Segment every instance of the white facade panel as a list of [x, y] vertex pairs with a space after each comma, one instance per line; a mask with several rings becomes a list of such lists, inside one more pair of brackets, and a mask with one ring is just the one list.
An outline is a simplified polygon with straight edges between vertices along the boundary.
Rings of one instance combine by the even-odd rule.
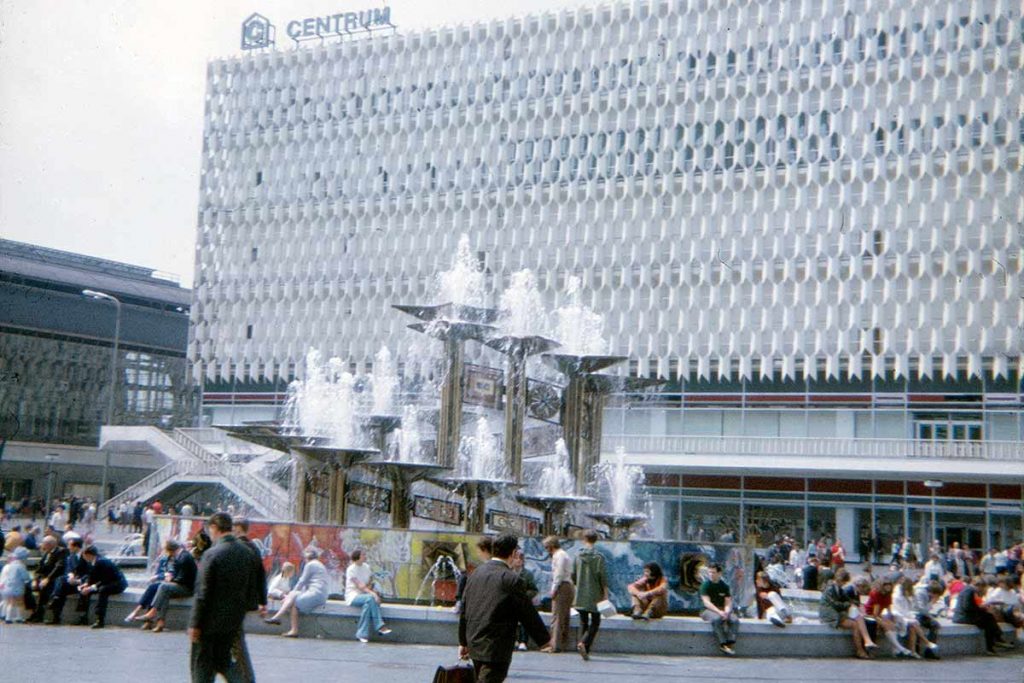
[[407, 359], [416, 340], [392, 302], [427, 302], [433, 273], [448, 267], [460, 234], [466, 232], [485, 265], [491, 292], [501, 291], [513, 271], [532, 267], [551, 306], [562, 304], [566, 277], [581, 276], [587, 302], [606, 316], [612, 352], [631, 355], [640, 374], [756, 377], [805, 372], [820, 377], [979, 375], [1019, 371], [1024, 301], [1020, 287], [1024, 108], [1021, 4], [1016, 0], [852, 0], [751, 2], [640, 2], [218, 61], [209, 64], [191, 356], [198, 376], [221, 380], [288, 377], [311, 345], [364, 366], [384, 342]]

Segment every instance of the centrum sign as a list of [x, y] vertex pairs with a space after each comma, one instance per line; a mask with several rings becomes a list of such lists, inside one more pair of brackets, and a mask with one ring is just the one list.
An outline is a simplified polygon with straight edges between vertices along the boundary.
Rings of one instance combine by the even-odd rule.
[[345, 12], [319, 17], [312, 17], [288, 22], [286, 29], [287, 35], [297, 42], [310, 39], [341, 36], [364, 31], [368, 32], [392, 27], [390, 7], [385, 7], [356, 12]]

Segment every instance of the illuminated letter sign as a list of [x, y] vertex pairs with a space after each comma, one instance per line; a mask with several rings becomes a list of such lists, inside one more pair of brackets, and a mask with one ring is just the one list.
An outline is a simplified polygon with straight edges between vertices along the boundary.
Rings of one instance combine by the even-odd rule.
[[242, 22], [241, 41], [241, 49], [248, 50], [267, 48], [274, 45], [274, 27], [267, 18], [255, 12]]

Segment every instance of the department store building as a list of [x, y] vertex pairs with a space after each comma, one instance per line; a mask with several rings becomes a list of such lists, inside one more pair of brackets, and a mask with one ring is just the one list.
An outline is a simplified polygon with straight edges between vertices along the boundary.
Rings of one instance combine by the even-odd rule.
[[[208, 423], [273, 417], [310, 346], [366, 372], [382, 343], [400, 357], [405, 375], [418, 373], [416, 338], [391, 303], [429, 303], [434, 274], [448, 267], [460, 235], [468, 235], [495, 298], [516, 270], [531, 268], [550, 307], [564, 304], [567, 277], [581, 277], [585, 302], [605, 316], [610, 351], [630, 357], [624, 372], [668, 380], [657, 397], [615, 396], [605, 415], [605, 451], [623, 446], [632, 462], [644, 465], [654, 499], [656, 537], [765, 539], [775, 533], [838, 534], [856, 556], [862, 535], [887, 544], [900, 533], [987, 545], [1021, 537], [1024, 470], [1022, 399], [1022, 155], [1024, 107], [1021, 4], [1012, 0], [622, 2], [471, 25], [256, 52], [209, 63], [190, 356]], [[500, 359], [475, 351], [474, 362], [500, 367]]]

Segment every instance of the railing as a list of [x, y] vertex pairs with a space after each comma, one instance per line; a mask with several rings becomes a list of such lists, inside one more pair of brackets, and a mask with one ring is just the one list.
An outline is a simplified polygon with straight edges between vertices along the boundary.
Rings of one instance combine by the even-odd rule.
[[[254, 500], [258, 501], [265, 506], [272, 517], [286, 518], [288, 514], [288, 500], [284, 492], [272, 484], [262, 481], [241, 465], [229, 463], [212, 454], [199, 442], [182, 430], [174, 430], [173, 435], [174, 441], [211, 469], [209, 473], [225, 477], [241, 491]], [[199, 471], [192, 471], [194, 475]]]
[[610, 453], [621, 447], [629, 454], [673, 454], [708, 455], [833, 457], [901, 459], [917, 458], [961, 460], [1024, 461], [1024, 442], [986, 441], [935, 441], [900, 439], [759, 437], [727, 436], [653, 436], [609, 435], [603, 436], [602, 451]]

